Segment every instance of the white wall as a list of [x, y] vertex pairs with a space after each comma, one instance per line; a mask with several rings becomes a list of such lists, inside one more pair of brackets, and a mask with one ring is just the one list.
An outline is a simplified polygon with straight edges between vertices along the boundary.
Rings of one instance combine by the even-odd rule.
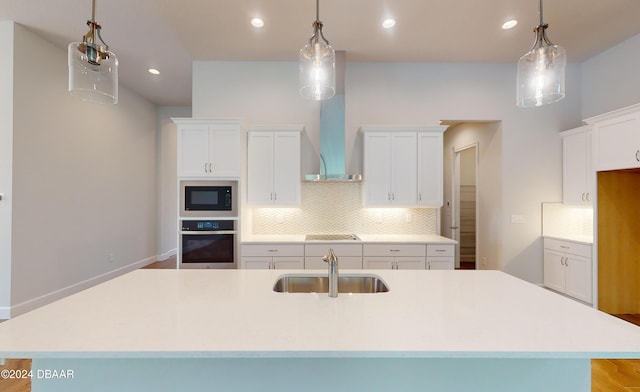
[[582, 118], [587, 118], [604, 113], [640, 102], [640, 80], [638, 76], [640, 68], [640, 35], [637, 35], [605, 51], [582, 63]]
[[191, 107], [164, 107], [157, 107], [158, 125], [157, 165], [158, 225], [158, 251], [159, 259], [163, 260], [177, 253], [177, 232], [178, 228], [177, 221], [178, 186], [177, 179], [177, 131], [176, 126], [170, 117], [191, 117]]
[[13, 56], [14, 26], [12, 22], [0, 21], [0, 63], [0, 194], [4, 195], [0, 203], [0, 320], [9, 318], [10, 314], [11, 292], [11, 254], [12, 190], [13, 140]]
[[156, 113], [155, 106], [120, 85], [120, 102], [116, 105], [99, 105], [79, 101], [67, 93], [67, 52], [57, 48], [20, 25], [15, 25], [13, 189], [13, 249], [11, 289], [12, 316], [156, 259], [156, 143]]
[[[557, 200], [561, 191], [561, 153], [558, 132], [579, 125], [581, 111], [580, 68], [572, 64], [568, 66], [567, 83], [568, 97], [558, 104], [526, 110], [515, 107], [516, 60], [509, 64], [397, 63], [347, 63], [346, 86], [346, 148], [348, 172], [361, 172], [361, 142], [357, 129], [364, 124], [379, 125], [438, 124], [440, 120], [502, 120], [502, 170], [494, 175], [502, 176], [502, 212], [494, 218], [494, 226], [501, 234], [503, 241], [499, 248], [501, 269], [530, 281], [538, 283], [542, 282], [541, 201]], [[317, 106], [297, 96], [297, 63], [195, 62], [193, 69], [193, 114], [197, 117], [237, 117], [252, 123], [292, 123], [305, 125], [309, 145], [303, 145], [303, 167], [308, 166], [309, 157], [318, 151]], [[525, 215], [526, 223], [517, 226], [509, 224], [511, 214]]]

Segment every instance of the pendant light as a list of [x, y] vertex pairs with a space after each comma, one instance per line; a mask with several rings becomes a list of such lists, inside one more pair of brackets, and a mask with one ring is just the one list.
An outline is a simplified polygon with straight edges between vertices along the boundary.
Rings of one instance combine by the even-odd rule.
[[543, 23], [543, 9], [542, 0], [539, 3], [540, 24], [534, 29], [535, 35], [535, 40], [531, 50], [519, 59], [517, 73], [517, 106], [524, 108], [540, 106], [559, 101], [565, 97], [565, 82], [566, 52], [564, 48], [554, 44], [547, 38], [546, 31], [548, 24]]
[[309, 41], [300, 51], [299, 56], [299, 92], [303, 97], [314, 100], [325, 100], [334, 96], [335, 92], [335, 51], [324, 36], [322, 31], [323, 25], [319, 18], [319, 0], [316, 0], [316, 19], [313, 23], [314, 32]]
[[118, 100], [118, 60], [115, 54], [109, 50], [109, 46], [105, 43], [100, 34], [101, 26], [96, 20], [96, 0], [93, 0], [92, 19], [87, 21], [89, 29], [82, 42], [72, 42], [68, 47], [69, 84], [68, 89], [71, 94], [85, 101], [116, 104]]

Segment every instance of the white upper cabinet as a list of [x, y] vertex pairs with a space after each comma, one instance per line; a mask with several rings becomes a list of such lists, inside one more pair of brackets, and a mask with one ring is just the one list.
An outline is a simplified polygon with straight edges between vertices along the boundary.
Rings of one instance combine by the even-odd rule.
[[363, 165], [364, 181], [363, 204], [369, 206], [411, 206], [438, 207], [442, 206], [443, 148], [442, 132], [447, 128], [443, 126], [429, 127], [362, 127], [364, 143], [364, 160]]
[[376, 130], [371, 132], [363, 127], [364, 135], [364, 204], [370, 206], [396, 206], [415, 205], [417, 201], [417, 151], [416, 144], [417, 136], [415, 132], [400, 132]]
[[640, 167], [640, 104], [638, 104], [584, 120], [593, 126], [594, 159], [595, 171], [602, 171], [635, 168]]
[[418, 140], [418, 206], [439, 208], [443, 205], [443, 134], [446, 128], [443, 126], [431, 127], [423, 131], [418, 132], [417, 136]]
[[592, 166], [592, 134], [590, 125], [578, 128], [561, 133], [563, 149], [563, 202], [566, 204], [591, 204], [592, 198], [592, 188], [594, 172]]
[[248, 131], [248, 181], [247, 188], [249, 204], [254, 205], [293, 206], [300, 204], [301, 171], [300, 164], [300, 135], [302, 131], [302, 126], [283, 126], [279, 127], [255, 127]]
[[188, 118], [174, 118], [173, 122], [177, 124], [178, 139], [178, 177], [205, 177], [236, 178], [240, 177], [241, 165], [240, 122], [235, 120], [194, 119]]

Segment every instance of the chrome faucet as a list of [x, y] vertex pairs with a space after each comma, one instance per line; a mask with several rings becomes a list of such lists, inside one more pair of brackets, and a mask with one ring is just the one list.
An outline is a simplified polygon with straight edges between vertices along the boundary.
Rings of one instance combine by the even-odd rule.
[[329, 254], [323, 257], [323, 261], [328, 263], [328, 276], [329, 284], [328, 295], [333, 298], [338, 297], [338, 259], [335, 254], [332, 248], [329, 249]]

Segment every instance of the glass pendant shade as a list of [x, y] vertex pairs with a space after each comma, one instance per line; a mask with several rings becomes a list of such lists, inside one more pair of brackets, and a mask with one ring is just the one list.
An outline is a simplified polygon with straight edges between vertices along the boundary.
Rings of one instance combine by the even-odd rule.
[[308, 44], [300, 50], [299, 57], [299, 92], [303, 97], [314, 100], [324, 100], [333, 97], [335, 93], [335, 51], [328, 43], [318, 42]]
[[92, 18], [87, 21], [88, 31], [82, 38], [82, 42], [72, 42], [68, 47], [68, 68], [69, 72], [68, 87], [70, 94], [76, 96], [85, 101], [114, 104], [118, 103], [118, 60], [116, 55], [110, 51], [108, 46], [101, 37], [101, 26], [96, 20], [96, 0], [92, 0]]
[[517, 106], [525, 108], [535, 107], [559, 101], [565, 97], [565, 82], [566, 52], [563, 47], [556, 45], [547, 45], [545, 46], [535, 47], [530, 51], [521, 57], [518, 62], [517, 89]]
[[539, 11], [540, 23], [534, 28], [535, 40], [531, 49], [519, 59], [517, 69], [517, 83], [516, 106], [524, 108], [536, 107], [556, 102], [565, 97], [565, 82], [566, 52], [564, 48], [551, 42], [546, 35], [547, 24], [543, 23], [543, 1], [539, 0]]
[[69, 79], [68, 89], [71, 94], [78, 97], [83, 100], [92, 102], [114, 104], [118, 103], [118, 59], [114, 53], [85, 42], [73, 42], [68, 47], [68, 57]]

